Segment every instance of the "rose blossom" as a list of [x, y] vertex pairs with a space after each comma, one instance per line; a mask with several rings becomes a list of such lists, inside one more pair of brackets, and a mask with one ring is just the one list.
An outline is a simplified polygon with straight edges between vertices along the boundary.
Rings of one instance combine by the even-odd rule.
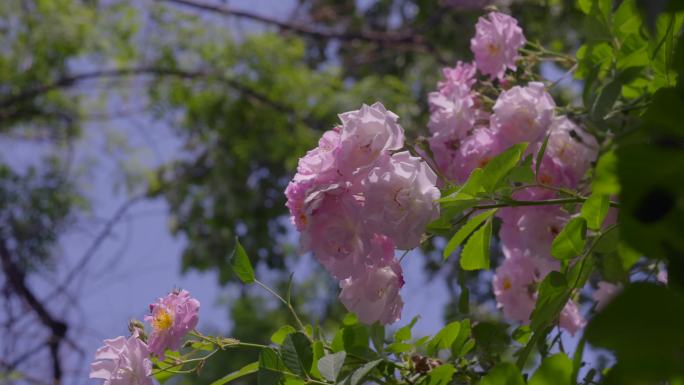
[[485, 17], [480, 17], [476, 25], [476, 31], [475, 35], [471, 40], [471, 50], [475, 57], [475, 62], [477, 67], [480, 72], [493, 78], [503, 79], [504, 74], [507, 68], [514, 70], [516, 69], [516, 61], [518, 57], [518, 50], [525, 44], [526, 40], [521, 29], [514, 18], [505, 14], [497, 12], [491, 12]]
[[364, 226], [363, 209], [362, 202], [348, 189], [344, 187], [332, 188], [316, 191], [307, 198], [306, 209], [309, 226], [307, 231], [302, 232], [301, 239], [302, 252], [312, 251], [315, 257], [335, 278], [344, 279], [351, 276], [354, 272], [363, 270], [368, 252], [368, 242], [370, 238]]
[[165, 297], [159, 299], [154, 303], [149, 305], [151, 314], [144, 317], [145, 321], [150, 322], [152, 326], [153, 330], [149, 338], [149, 348], [151, 352], [163, 360], [165, 356], [164, 353], [167, 349], [173, 350], [177, 350], [181, 347], [182, 340], [188, 333], [196, 327], [198, 320], [198, 315], [200, 304], [197, 299], [190, 297], [190, 293], [185, 290], [174, 290]]
[[138, 338], [137, 332], [127, 339], [122, 336], [112, 339], [104, 340], [104, 345], [97, 350], [95, 354], [95, 359], [91, 364], [91, 370], [88, 378], [104, 379], [104, 385], [152, 385], [152, 364], [150, 358], [150, 352], [147, 345]]
[[509, 250], [516, 250], [521, 253], [526, 253], [541, 258], [551, 258], [551, 245], [554, 239], [568, 222], [570, 215], [559, 206], [521, 206], [498, 211], [498, 215], [503, 221], [499, 234], [504, 251]]
[[409, 249], [419, 246], [421, 238], [427, 224], [439, 216], [439, 207], [437, 200], [441, 195], [436, 185], [437, 175], [419, 158], [411, 156], [407, 150], [393, 155], [383, 157], [363, 181], [366, 214], [371, 228], [392, 238], [399, 249]]
[[400, 149], [404, 144], [404, 130], [397, 122], [398, 116], [385, 108], [381, 103], [377, 102], [371, 106], [363, 105], [361, 109], [340, 114], [339, 117], [342, 122], [340, 147], [336, 155], [341, 166], [340, 171], [344, 176], [350, 178], [361, 168], [371, 165], [381, 154]]
[[500, 94], [493, 108], [493, 112], [490, 123], [491, 127], [497, 134], [506, 147], [522, 142], [536, 142], [543, 138], [553, 120], [555, 104], [552, 98], [546, 91], [543, 84], [538, 82], [530, 82], [527, 87], [516, 86]]
[[470, 89], [475, 83], [476, 67], [470, 63], [465, 63], [458, 61], [456, 66], [452, 68], [448, 67], [442, 69], [442, 72], [444, 80], [438, 82], [438, 92], [445, 95], [450, 95], [455, 89], [462, 88]]
[[341, 291], [340, 300], [348, 310], [356, 313], [360, 321], [366, 324], [371, 324], [377, 321], [382, 324], [389, 324], [397, 321], [400, 317], [403, 304], [399, 291], [404, 284], [401, 267], [397, 261], [393, 259], [386, 265], [368, 269], [359, 277], [346, 279], [340, 282]]
[[[530, 317], [536, 305], [538, 293], [538, 286], [548, 273], [560, 268], [559, 261], [531, 256], [516, 251], [508, 255], [497, 269], [493, 279], [494, 292], [498, 306], [502, 308], [506, 318], [526, 324], [530, 322]], [[576, 304], [572, 301], [568, 301], [561, 313], [559, 319], [559, 325], [574, 335], [574, 333], [585, 325], [585, 321], [580, 314]]]
[[593, 292], [592, 297], [596, 302], [596, 310], [601, 311], [615, 296], [621, 292], [623, 288], [621, 284], [614, 284], [604, 281], [598, 282], [598, 289]]
[[592, 162], [596, 160], [598, 153], [598, 144], [595, 138], [587, 133], [565, 116], [555, 118], [549, 127], [549, 138], [541, 167], [549, 170], [539, 170], [542, 172], [546, 171], [545, 175], [548, 180], [543, 182], [559, 186], [574, 188], [590, 168]]
[[467, 135], [469, 130], [473, 128], [477, 116], [477, 112], [474, 107], [474, 102], [469, 90], [461, 87], [456, 87], [449, 95], [445, 95], [439, 92], [433, 92], [429, 93], [430, 118], [428, 123], [428, 127], [431, 133], [436, 133], [447, 134], [454, 137], [461, 138]]

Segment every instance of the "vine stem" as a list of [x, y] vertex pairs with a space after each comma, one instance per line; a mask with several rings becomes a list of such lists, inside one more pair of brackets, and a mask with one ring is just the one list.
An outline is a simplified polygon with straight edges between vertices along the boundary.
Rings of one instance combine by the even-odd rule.
[[[305, 331], [306, 329], [303, 323], [297, 314], [294, 308], [289, 301], [287, 301], [281, 296], [276, 292], [268, 286], [257, 279], [255, 279], [254, 282], [279, 300], [288, 307], [289, 310], [295, 319], [298, 325], [302, 331]], [[308, 334], [304, 333], [308, 337], [311, 341], [311, 337], [308, 336]]]

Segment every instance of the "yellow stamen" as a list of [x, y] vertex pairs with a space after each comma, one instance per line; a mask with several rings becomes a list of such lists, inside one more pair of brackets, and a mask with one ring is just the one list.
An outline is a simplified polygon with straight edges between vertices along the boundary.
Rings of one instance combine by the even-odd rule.
[[512, 286], [510, 279], [509, 280], [506, 276], [503, 281], [503, 286], [504, 290], [507, 290], [511, 288]]
[[170, 328], [173, 323], [173, 319], [170, 313], [166, 310], [162, 310], [153, 318], [152, 325], [155, 330], [160, 331], [166, 330]]

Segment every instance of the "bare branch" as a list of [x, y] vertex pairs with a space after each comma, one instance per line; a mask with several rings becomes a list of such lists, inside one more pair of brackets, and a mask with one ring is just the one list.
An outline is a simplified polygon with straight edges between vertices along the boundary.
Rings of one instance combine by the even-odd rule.
[[164, 2], [173, 3], [192, 8], [211, 12], [225, 16], [242, 18], [269, 25], [275, 26], [281, 29], [320, 39], [348, 41], [359, 40], [382, 45], [403, 45], [408, 44], [428, 47], [430, 45], [423, 37], [412, 32], [404, 33], [392, 33], [372, 31], [364, 32], [340, 32], [315, 28], [308, 25], [284, 22], [273, 18], [253, 13], [248, 11], [232, 9], [226, 6], [214, 5], [192, 0], [157, 0]]
[[51, 332], [51, 336], [47, 342], [47, 346], [49, 347], [52, 364], [53, 378], [55, 384], [59, 384], [62, 377], [62, 372], [61, 361], [59, 355], [59, 349], [61, 342], [65, 339], [68, 328], [67, 324], [61, 320], [55, 318], [47, 308], [38, 299], [25, 282], [25, 272], [13, 262], [10, 252], [5, 243], [5, 239], [0, 238], [0, 259], [3, 271], [9, 284], [17, 295], [23, 299], [36, 314], [40, 320]]

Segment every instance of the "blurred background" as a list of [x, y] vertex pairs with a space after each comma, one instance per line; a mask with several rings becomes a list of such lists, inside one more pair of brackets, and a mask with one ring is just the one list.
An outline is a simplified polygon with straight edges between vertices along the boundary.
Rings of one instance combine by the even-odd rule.
[[[579, 45], [573, 32], [581, 20], [573, 1], [353, 0], [0, 0], [0, 331], [0, 383], [88, 384], [89, 363], [103, 339], [127, 334], [128, 319], [144, 317], [148, 304], [176, 287], [187, 289], [201, 301], [200, 330], [267, 344], [272, 333], [290, 316], [261, 290], [238, 285], [227, 263], [238, 235], [262, 279], [283, 292], [294, 273], [293, 299], [308, 322], [321, 325], [342, 318], [344, 311], [337, 300], [338, 286], [311, 257], [297, 252], [298, 236], [287, 219], [283, 190], [295, 171], [297, 161], [337, 119], [337, 114], [379, 101], [397, 114], [410, 139], [427, 134], [427, 93], [436, 88], [443, 67], [470, 60], [469, 41], [483, 6], [492, 4], [518, 18], [528, 38], [559, 51], [572, 52]], [[436, 238], [422, 250], [414, 250], [402, 261], [407, 283], [402, 292], [406, 305], [399, 326], [420, 315], [415, 329], [419, 336], [436, 332], [445, 321], [460, 318], [459, 302], [469, 301], [476, 318], [497, 320], [487, 272], [457, 275], [454, 257], [445, 265], [433, 250], [445, 242]], [[174, 380], [182, 383], [203, 384], [256, 359], [249, 353], [226, 353], [206, 366], [200, 376]], [[540, 70], [553, 81], [566, 71], [548, 64]], [[554, 88], [558, 99], [572, 100], [573, 86]], [[468, 287], [470, 296], [462, 298], [463, 287]]]

